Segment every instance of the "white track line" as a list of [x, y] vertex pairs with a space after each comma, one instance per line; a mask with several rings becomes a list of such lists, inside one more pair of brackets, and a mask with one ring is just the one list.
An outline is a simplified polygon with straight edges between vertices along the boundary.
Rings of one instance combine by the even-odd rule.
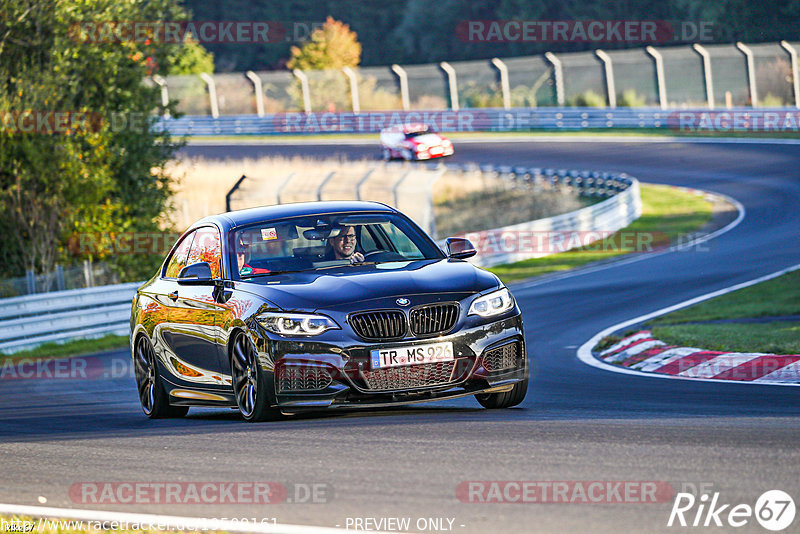
[[720, 236], [732, 230], [742, 222], [746, 215], [746, 208], [737, 200], [724, 194], [703, 190], [697, 190], [723, 198], [737, 209], [738, 214], [735, 220], [714, 232], [699, 237], [690, 241], [658, 252], [633, 254], [624, 256], [620, 259], [592, 267], [568, 271], [561, 274], [551, 275], [527, 282], [513, 283], [509, 285], [514, 292], [559, 280], [592, 273], [653, 258], [665, 254], [690, 248]]
[[149, 530], [156, 529], [160, 531], [178, 530], [205, 531], [219, 531], [276, 534], [340, 534], [347, 529], [325, 527], [269, 523], [257, 524], [228, 520], [211, 520], [194, 517], [187, 517], [92, 510], [31, 506], [0, 503], [0, 513], [4, 514], [28, 516], [40, 518], [82, 520], [88, 522], [117, 522], [130, 525], [135, 524], [152, 526]]
[[612, 365], [593, 357], [592, 349], [602, 339], [608, 335], [629, 326], [641, 323], [650, 319], [747, 287], [776, 278], [784, 274], [800, 269], [800, 263], [792, 266], [755, 279], [705, 294], [679, 303], [611, 326], [598, 333], [580, 347], [577, 352], [578, 358], [584, 363], [593, 367], [619, 373], [654, 378], [725, 383], [748, 384], [779, 386], [800, 386], [800, 384], [782, 383], [769, 383], [749, 381], [735, 381], [704, 378], [693, 378], [682, 376], [652, 373], [635, 370]]

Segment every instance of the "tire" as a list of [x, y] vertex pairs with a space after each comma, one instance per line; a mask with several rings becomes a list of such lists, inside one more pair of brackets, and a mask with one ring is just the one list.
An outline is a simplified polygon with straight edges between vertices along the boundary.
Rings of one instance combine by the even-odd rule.
[[491, 409], [503, 409], [512, 407], [521, 403], [524, 399], [526, 395], [528, 387], [528, 376], [524, 380], [514, 385], [512, 389], [506, 392], [481, 394], [474, 395], [477, 400], [484, 408]]
[[279, 410], [270, 406], [266, 380], [264, 371], [258, 363], [257, 354], [252, 342], [247, 334], [239, 333], [231, 346], [231, 368], [234, 393], [239, 411], [243, 419], [248, 422], [256, 422], [279, 419], [281, 415]]
[[385, 161], [391, 161], [392, 159], [392, 154], [390, 150], [387, 148], [385, 146], [382, 150], [382, 159]]
[[411, 150], [407, 149], [404, 149], [402, 153], [403, 153], [403, 159], [407, 161], [413, 161], [416, 159], [414, 154]]
[[169, 404], [169, 399], [163, 385], [163, 380], [159, 371], [153, 346], [147, 336], [142, 335], [137, 339], [134, 357], [134, 368], [140, 402], [142, 409], [146, 416], [152, 419], [167, 418], [177, 418], [185, 416], [189, 411], [189, 406], [173, 406]]

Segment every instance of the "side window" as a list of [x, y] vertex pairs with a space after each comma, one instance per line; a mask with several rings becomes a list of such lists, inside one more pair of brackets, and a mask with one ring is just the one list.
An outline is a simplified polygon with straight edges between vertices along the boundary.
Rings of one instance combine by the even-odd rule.
[[189, 265], [200, 262], [208, 262], [211, 268], [212, 277], [217, 278], [221, 276], [220, 270], [221, 250], [219, 232], [213, 228], [200, 228], [196, 232], [188, 257], [187, 264]]
[[177, 278], [181, 270], [187, 265], [187, 261], [189, 250], [196, 232], [193, 232], [186, 236], [180, 243], [172, 255], [167, 265], [164, 276], [170, 278]]

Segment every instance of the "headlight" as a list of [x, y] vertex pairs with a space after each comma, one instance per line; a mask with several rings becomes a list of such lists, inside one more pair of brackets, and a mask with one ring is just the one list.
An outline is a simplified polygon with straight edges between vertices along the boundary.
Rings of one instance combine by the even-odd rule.
[[260, 324], [264, 326], [268, 331], [285, 336], [313, 336], [318, 335], [328, 330], [341, 328], [331, 319], [322, 315], [296, 313], [268, 312], [260, 314], [257, 318]]
[[424, 151], [428, 149], [429, 147], [425, 144], [424, 143], [416, 146], [416, 150], [419, 151]]
[[489, 317], [501, 314], [513, 308], [514, 304], [514, 300], [511, 294], [506, 287], [475, 299], [472, 303], [469, 310], [468, 315], [478, 315], [482, 317]]

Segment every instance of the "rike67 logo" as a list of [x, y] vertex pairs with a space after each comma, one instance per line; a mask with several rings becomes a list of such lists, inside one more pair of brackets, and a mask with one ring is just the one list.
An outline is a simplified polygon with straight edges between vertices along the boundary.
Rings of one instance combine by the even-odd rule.
[[720, 527], [727, 526], [737, 528], [749, 524], [753, 518], [764, 528], [771, 531], [781, 531], [790, 526], [795, 518], [796, 508], [792, 497], [782, 490], [769, 490], [758, 497], [754, 506], [744, 503], [734, 505], [720, 501], [720, 493], [716, 492], [711, 495], [705, 493], [697, 497], [691, 493], [677, 493], [667, 524], [668, 527], [677, 526], [707, 527], [712, 526]]

